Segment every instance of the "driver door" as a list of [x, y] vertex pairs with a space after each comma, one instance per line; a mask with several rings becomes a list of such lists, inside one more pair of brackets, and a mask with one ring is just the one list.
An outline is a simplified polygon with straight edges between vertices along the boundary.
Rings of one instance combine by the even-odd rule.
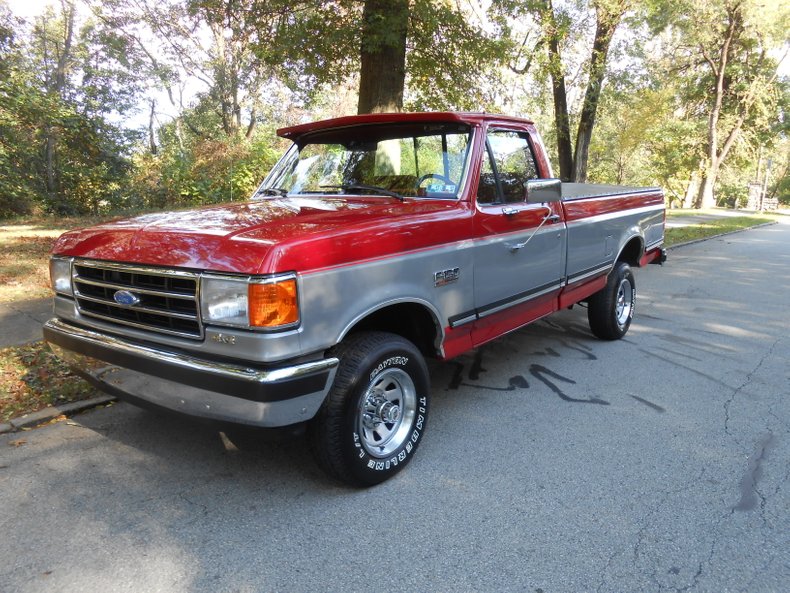
[[472, 333], [473, 342], [477, 345], [556, 310], [558, 294], [562, 284], [564, 265], [563, 239], [565, 231], [559, 215], [559, 204], [527, 204], [527, 181], [539, 177], [527, 132], [495, 129], [488, 131], [477, 194], [476, 229], [477, 240], [474, 255], [474, 294], [477, 317]]

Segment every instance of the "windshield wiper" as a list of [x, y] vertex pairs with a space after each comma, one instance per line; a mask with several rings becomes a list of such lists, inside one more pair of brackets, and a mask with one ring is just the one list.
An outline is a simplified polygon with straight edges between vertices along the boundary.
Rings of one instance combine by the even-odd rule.
[[320, 188], [333, 189], [340, 189], [344, 192], [348, 192], [350, 190], [356, 190], [367, 191], [395, 198], [401, 201], [405, 200], [404, 196], [398, 193], [379, 186], [353, 183], [355, 184], [333, 185], [321, 185]]
[[256, 192], [255, 196], [264, 195], [273, 195], [281, 197], [285, 197], [288, 195], [288, 191], [282, 188], [276, 187], [270, 187], [264, 188]]

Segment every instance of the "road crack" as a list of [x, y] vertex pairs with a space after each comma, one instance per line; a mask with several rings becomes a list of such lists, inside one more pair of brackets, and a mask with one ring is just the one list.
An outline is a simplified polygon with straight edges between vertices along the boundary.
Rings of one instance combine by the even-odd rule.
[[[703, 466], [696, 478], [690, 480], [682, 486], [674, 490], [664, 492], [663, 496], [653, 507], [650, 511], [645, 514], [640, 522], [640, 526], [636, 536], [636, 540], [632, 548], [632, 563], [638, 566], [640, 558], [647, 557], [642, 550], [649, 532], [655, 528], [651, 519], [674, 497], [690, 490], [703, 479], [706, 470]], [[661, 583], [657, 573], [657, 567], [654, 565], [649, 573], [645, 571], [646, 575], [659, 592], [670, 587]], [[618, 552], [611, 555], [608, 562], [602, 570], [598, 591], [602, 590], [605, 584], [606, 572]], [[691, 586], [695, 585], [702, 573], [704, 562], [701, 560]], [[714, 542], [708, 557], [708, 563], [713, 554]]]
[[724, 403], [725, 421], [724, 423], [725, 433], [739, 443], [737, 438], [730, 432], [730, 422], [731, 418], [730, 409], [735, 400], [738, 396], [751, 382], [754, 376], [761, 368], [765, 362], [773, 353], [782, 338], [778, 338], [763, 355], [757, 364], [746, 376], [744, 381], [741, 385], [734, 389], [731, 395]]

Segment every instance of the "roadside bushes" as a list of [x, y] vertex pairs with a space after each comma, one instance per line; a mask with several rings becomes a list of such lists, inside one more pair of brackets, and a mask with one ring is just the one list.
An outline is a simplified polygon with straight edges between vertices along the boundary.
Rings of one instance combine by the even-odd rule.
[[249, 198], [257, 185], [280, 155], [280, 149], [273, 144], [274, 131], [261, 129], [250, 139], [243, 137], [228, 137], [219, 139], [193, 138], [185, 142], [168, 142], [155, 153], [137, 154], [134, 159], [134, 171], [130, 180], [131, 190], [129, 200], [130, 206], [142, 208], [173, 208], [245, 200]]

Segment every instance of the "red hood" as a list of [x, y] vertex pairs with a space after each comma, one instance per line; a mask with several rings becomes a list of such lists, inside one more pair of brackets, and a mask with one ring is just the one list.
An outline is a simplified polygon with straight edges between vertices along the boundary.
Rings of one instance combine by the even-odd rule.
[[121, 262], [251, 274], [312, 270], [463, 239], [469, 237], [469, 209], [464, 202], [424, 200], [408, 200], [402, 203], [381, 197], [345, 199], [322, 196], [271, 199], [177, 212], [150, 214], [65, 233], [55, 244], [53, 253], [63, 255]]

